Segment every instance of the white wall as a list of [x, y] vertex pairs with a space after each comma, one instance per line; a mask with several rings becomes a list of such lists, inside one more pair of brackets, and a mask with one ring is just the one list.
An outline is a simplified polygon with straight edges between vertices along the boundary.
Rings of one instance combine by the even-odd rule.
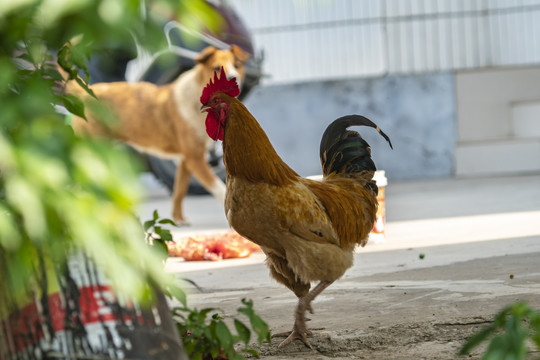
[[482, 175], [505, 174], [540, 171], [540, 68], [536, 68], [487, 70], [470, 72], [461, 72], [456, 75], [456, 81], [458, 132], [458, 140], [456, 152], [456, 175]]
[[354, 127], [371, 145], [373, 158], [378, 168], [385, 170], [389, 179], [410, 179], [440, 177], [448, 177], [454, 174], [454, 152], [457, 139], [456, 126], [454, 76], [450, 73], [404, 76], [391, 76], [372, 78], [354, 78], [348, 80], [265, 86], [255, 88], [244, 102], [266, 132], [279, 155], [294, 169], [303, 175], [320, 174], [319, 144], [325, 128], [336, 118], [350, 114], [362, 114], [378, 124], [391, 139], [394, 146], [394, 151], [375, 130], [367, 127]]
[[391, 137], [395, 150], [390, 150], [382, 139], [371, 129], [357, 128], [372, 146], [374, 159], [378, 167], [385, 170], [390, 179], [405, 179], [460, 176], [484, 176], [533, 172], [540, 172], [540, 68], [473, 71], [456, 73], [390, 76], [297, 84], [268, 85], [257, 88], [246, 100], [246, 104], [262, 125], [276, 149], [286, 162], [303, 175], [312, 175], [320, 172], [318, 149], [321, 136], [326, 126], [337, 117], [354, 113], [365, 115], [378, 124]]
[[459, 176], [503, 174], [540, 171], [540, 0], [229, 0], [253, 32], [256, 48], [265, 52], [264, 71], [268, 76], [248, 101], [259, 115], [281, 154], [301, 172], [311, 174], [318, 171], [317, 148], [325, 124], [339, 116], [354, 112], [367, 115], [382, 126], [396, 142], [396, 150], [379, 149], [375, 139], [374, 156], [391, 177], [400, 179], [440, 176]]
[[372, 77], [387, 74], [404, 74], [447, 71], [497, 66], [510, 66], [540, 63], [540, 0], [270, 0], [229, 0], [251, 31], [257, 48], [265, 53], [264, 69], [268, 76], [262, 83], [270, 84], [343, 79], [354, 77]]

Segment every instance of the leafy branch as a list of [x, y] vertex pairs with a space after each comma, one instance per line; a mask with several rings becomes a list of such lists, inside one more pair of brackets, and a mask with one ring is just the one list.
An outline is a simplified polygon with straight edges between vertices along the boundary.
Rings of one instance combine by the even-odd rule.
[[157, 210], [154, 210], [152, 219], [143, 222], [143, 226], [145, 233], [145, 240], [147, 244], [153, 245], [156, 247], [161, 255], [162, 261], [165, 261], [168, 255], [168, 249], [166, 243], [173, 241], [172, 235], [169, 229], [163, 227], [162, 225], [167, 225], [178, 226], [172, 219], [164, 218], [160, 218]]
[[32, 284], [32, 272], [40, 252], [58, 264], [65, 264], [69, 256], [69, 249], [80, 249], [92, 257], [121, 292], [136, 297], [143, 296], [146, 291], [143, 278], [164, 286], [169, 282], [157, 265], [159, 260], [154, 251], [149, 251], [143, 240], [141, 225], [134, 214], [133, 208], [140, 202], [142, 190], [137, 178], [141, 166], [126, 152], [103, 141], [76, 136], [53, 105], [63, 103], [72, 114], [84, 116], [83, 102], [75, 96], [62, 94], [58, 88], [62, 78], [55, 63], [89, 93], [87, 85], [89, 79], [87, 61], [91, 55], [108, 49], [131, 44], [135, 33], [142, 47], [160, 48], [166, 45], [162, 27], [152, 16], [142, 16], [144, 7], [159, 7], [161, 14], [182, 19], [191, 19], [190, 26], [197, 28], [208, 26], [216, 29], [219, 15], [203, 0], [179, 1], [175, 0], [65, 1], [1, 1], [0, 10], [0, 202], [0, 255], [5, 259], [0, 274], [4, 278], [0, 287], [1, 296], [11, 292], [22, 292]]
[[540, 351], [540, 312], [532, 308], [525, 302], [520, 302], [506, 307], [497, 314], [492, 323], [471, 337], [464, 345], [460, 351], [460, 355], [466, 355], [483, 343], [489, 341], [487, 348], [482, 358], [484, 360], [519, 360], [526, 359], [528, 352], [527, 342], [531, 340]]
[[[234, 345], [238, 343], [243, 343], [242, 352], [256, 356], [260, 355], [258, 351], [249, 347], [252, 335], [250, 328], [236, 316], [233, 321], [236, 334], [231, 331], [225, 322], [225, 318], [220, 315], [214, 308], [205, 308], [201, 310], [191, 309], [184, 305], [173, 309], [173, 315], [177, 320], [177, 327], [183, 342], [184, 347], [188, 355], [193, 360], [224, 359], [235, 360], [246, 359], [236, 351]], [[246, 316], [259, 344], [265, 340], [271, 342], [269, 327], [254, 311], [252, 300], [241, 299], [243, 306], [237, 309], [238, 313]]]
[[[238, 315], [242, 315], [249, 320], [249, 326], [237, 317], [232, 319], [236, 334], [231, 331], [223, 318], [215, 308], [204, 308], [200, 310], [188, 307], [185, 293], [179, 287], [170, 286], [167, 292], [170, 298], [177, 300], [181, 304], [172, 309], [172, 314], [185, 349], [190, 358], [196, 360], [224, 359], [235, 360], [245, 359], [243, 355], [236, 353], [235, 344], [243, 343], [242, 352], [256, 356], [259, 352], [249, 347], [253, 332], [260, 344], [265, 340], [271, 342], [269, 327], [255, 312], [252, 300], [242, 299], [242, 306], [237, 309]], [[173, 220], [160, 217], [156, 209], [151, 219], [143, 222], [147, 244], [157, 247], [162, 256], [164, 262], [167, 256], [167, 242], [173, 239], [169, 229], [162, 225], [177, 225]], [[184, 279], [192, 284], [198, 288], [197, 284], [190, 280]]]

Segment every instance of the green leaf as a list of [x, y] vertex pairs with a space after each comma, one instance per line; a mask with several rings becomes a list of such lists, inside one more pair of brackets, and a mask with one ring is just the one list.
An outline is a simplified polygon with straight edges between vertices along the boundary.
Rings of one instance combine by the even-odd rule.
[[[204, 308], [198, 312], [200, 317], [204, 320], [208, 314], [209, 313], [216, 310], [214, 309], [216, 308]], [[215, 314], [211, 316], [213, 317]]]
[[210, 354], [212, 359], [217, 359], [220, 354], [220, 353], [219, 349], [215, 348], [211, 348], [213, 349], [210, 349]]
[[86, 81], [85, 83], [80, 77], [76, 77], [74, 80], [90, 95], [94, 98], [97, 99], [97, 97], [88, 85]]
[[158, 221], [159, 217], [159, 215], [157, 210], [158, 209], [154, 210], [153, 215], [153, 219], [154, 221]]
[[196, 288], [201, 292], [205, 291], [202, 289], [204, 288], [202, 288], [194, 281], [190, 279], [184, 278], [181, 279], [181, 280], [186, 282], [192, 285]]
[[162, 258], [165, 259], [168, 255], [168, 249], [167, 245], [163, 242], [159, 241], [154, 241], [154, 247], [162, 254]]
[[[174, 317], [178, 317], [184, 321], [185, 323], [186, 319], [186, 318], [183, 313], [184, 312], [181, 308], [177, 307], [176, 307], [172, 309], [171, 308], [171, 312]], [[181, 326], [183, 326], [182, 324]]]
[[260, 356], [260, 355], [259, 351], [255, 350], [256, 349], [247, 348], [245, 349], [243, 349], [243, 351], [255, 357], [259, 358]]
[[242, 299], [241, 300], [241, 301], [247, 308], [252, 309], [253, 307], [253, 300], [244, 298]]
[[170, 231], [166, 229], [162, 229], [160, 234], [159, 234], [162, 241], [172, 241], [173, 239], [173, 237]]
[[63, 94], [63, 101], [64, 105], [69, 112], [73, 114], [82, 118], [86, 119], [84, 109], [85, 111], [84, 103], [78, 98], [74, 96], [69, 94], [65, 94], [64, 96]]
[[33, 60], [29, 52], [23, 52], [14, 57], [16, 58], [28, 61], [28, 62], [33, 63]]
[[174, 226], [178, 226], [173, 220], [169, 219], [162, 219], [158, 221], [158, 223], [163, 224], [169, 224]]
[[[530, 337], [540, 350], [540, 339], [535, 339], [535, 331], [533, 326], [536, 322], [538, 312], [531, 308], [525, 303], [521, 302], [508, 306], [503, 309], [495, 316], [492, 324], [478, 332], [469, 339], [459, 352], [462, 355], [468, 354], [471, 350], [492, 337], [482, 358], [486, 360], [498, 360], [525, 359], [527, 355], [527, 341]], [[524, 327], [528, 319], [529, 328]]]
[[183, 308], [178, 308], [183, 311], [186, 309], [187, 305], [187, 301], [185, 292], [179, 287], [175, 285], [171, 285], [171, 286], [167, 288], [169, 295], [173, 298], [179, 301], [183, 306]]
[[253, 329], [258, 336], [258, 342], [262, 344], [262, 341], [267, 340], [270, 344], [271, 340], [271, 335], [269, 331], [268, 325], [257, 315], [253, 314], [250, 318], [250, 321]]
[[49, 77], [53, 80], [59, 81], [63, 80], [62, 76], [60, 74], [57, 69], [43, 69], [43, 75]]
[[145, 232], [149, 230], [150, 228], [154, 226], [155, 222], [154, 220], [147, 220], [149, 221], [145, 221], [143, 227]]
[[467, 355], [475, 348], [484, 341], [495, 332], [495, 327], [491, 324], [484, 328], [475, 334], [470, 338], [467, 341], [462, 347], [459, 353], [461, 355]]
[[539, 334], [537, 329], [535, 334], [531, 337], [536, 346], [539, 351], [540, 349], [540, 332]]
[[253, 302], [252, 300], [248, 300], [244, 298], [240, 301], [246, 306], [242, 308], [238, 308], [237, 311], [244, 314], [249, 317], [250, 317], [254, 314], [253, 307]]
[[243, 323], [237, 319], [234, 319], [234, 325], [236, 329], [238, 335], [241, 341], [247, 346], [249, 343], [251, 337], [251, 333], [248, 327]]
[[64, 44], [57, 53], [57, 62], [60, 67], [65, 71], [69, 73], [71, 72], [73, 65], [73, 63], [69, 61], [69, 54], [70, 50], [68, 46]]
[[222, 348], [228, 353], [228, 350], [234, 349], [234, 344], [232, 335], [225, 323], [220, 321], [216, 325], [216, 335], [219, 341]]

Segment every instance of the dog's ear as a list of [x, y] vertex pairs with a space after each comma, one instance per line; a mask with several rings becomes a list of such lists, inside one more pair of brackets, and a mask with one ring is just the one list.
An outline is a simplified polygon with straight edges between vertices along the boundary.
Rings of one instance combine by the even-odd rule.
[[245, 63], [251, 56], [250, 54], [246, 52], [238, 46], [233, 44], [230, 47], [230, 49], [233, 54], [237, 60], [243, 63]]
[[212, 46], [208, 46], [201, 51], [195, 59], [196, 64], [197, 63], [204, 64], [217, 50], [216, 48]]

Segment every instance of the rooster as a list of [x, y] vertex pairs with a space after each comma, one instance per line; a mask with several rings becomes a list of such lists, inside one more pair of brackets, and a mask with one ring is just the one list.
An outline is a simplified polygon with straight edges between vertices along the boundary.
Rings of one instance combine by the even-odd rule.
[[[223, 161], [227, 172], [225, 209], [228, 223], [240, 234], [259, 245], [266, 255], [266, 263], [273, 278], [291, 290], [298, 298], [292, 332], [273, 336], [287, 336], [280, 344], [280, 348], [297, 339], [312, 348], [307, 336], [312, 334], [306, 327], [306, 311], [313, 313], [311, 302], [327, 287], [342, 276], [353, 264], [353, 252], [357, 244], [364, 246], [376, 218], [378, 188], [373, 178], [376, 169], [368, 143], [356, 132], [348, 130], [347, 127], [363, 125], [375, 128], [392, 146], [389, 138], [379, 127], [367, 118], [357, 115], [344, 116], [331, 123], [323, 134], [320, 149], [323, 177], [321, 181], [302, 178], [279, 157], [262, 128], [242, 103], [237, 98], [239, 90], [234, 78], [228, 80], [222, 68], [219, 78], [217, 72], [204, 89], [200, 100], [202, 104], [201, 110], [207, 112], [206, 132], [213, 140], [223, 140]], [[319, 282], [311, 291], [311, 282]]]

